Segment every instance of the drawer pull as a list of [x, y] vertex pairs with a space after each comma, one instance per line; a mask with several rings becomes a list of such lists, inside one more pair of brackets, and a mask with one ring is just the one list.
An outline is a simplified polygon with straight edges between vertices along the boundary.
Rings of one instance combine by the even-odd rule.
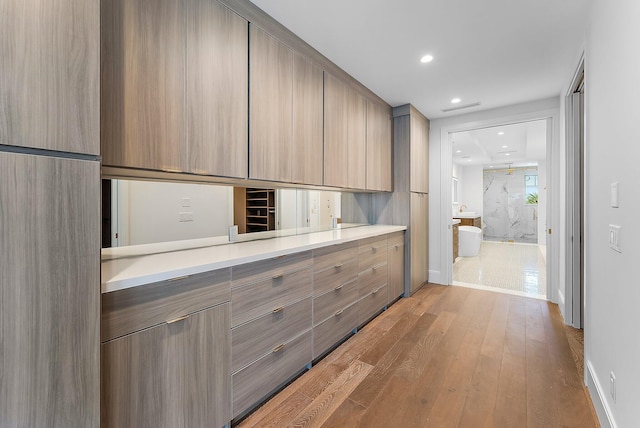
[[374, 254], [377, 250], [377, 248], [375, 247], [371, 247], [371, 250]]
[[166, 324], [172, 324], [186, 319], [189, 318], [189, 315], [185, 315], [171, 320], [166, 321]]
[[284, 274], [282, 273], [278, 274], [277, 274], [272, 277], [272, 279], [276, 280], [279, 279], [283, 278]]
[[374, 272], [374, 274], [377, 270], [378, 268], [379, 267], [376, 266], [372, 267], [372, 272]]
[[186, 275], [182, 276], [174, 278], [169, 279], [166, 281], [173, 282], [171, 281], [176, 281], [188, 278], [191, 275]]
[[345, 284], [341, 284], [341, 285], [335, 287], [336, 292], [337, 291], [341, 289], [342, 289]]
[[399, 247], [399, 246], [397, 243], [394, 247], [397, 251]]
[[284, 306], [283, 306], [273, 309], [272, 313], [275, 314], [282, 312], [284, 310]]
[[380, 289], [377, 289], [373, 291], [372, 294], [373, 295], [377, 294], [379, 290]]
[[336, 269], [339, 269], [343, 267], [343, 264], [337, 264], [333, 267]]
[[337, 311], [336, 310], [335, 315], [336, 317], [341, 315], [343, 313], [343, 309], [341, 309]]
[[286, 344], [284, 343], [283, 343], [273, 348], [272, 352], [275, 353], [279, 352], [280, 351], [285, 348]]

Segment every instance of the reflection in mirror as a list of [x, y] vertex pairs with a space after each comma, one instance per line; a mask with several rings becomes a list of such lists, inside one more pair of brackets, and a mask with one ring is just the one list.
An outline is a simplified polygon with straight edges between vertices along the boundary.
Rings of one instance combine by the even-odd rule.
[[[242, 241], [332, 229], [335, 221], [340, 224], [341, 194], [337, 192], [297, 189], [265, 189], [236, 187], [220, 185], [124, 180], [103, 180], [103, 248], [139, 246], [149, 244], [183, 241], [184, 247], [216, 245], [228, 243], [227, 235], [229, 226], [236, 224]], [[179, 248], [174, 245], [166, 248]]]

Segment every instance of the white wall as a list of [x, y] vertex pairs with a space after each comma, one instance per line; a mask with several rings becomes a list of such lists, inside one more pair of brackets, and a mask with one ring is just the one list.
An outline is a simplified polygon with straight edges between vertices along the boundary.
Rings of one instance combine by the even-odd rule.
[[[429, 281], [437, 283], [445, 283], [447, 268], [447, 259], [440, 256], [450, 250], [445, 245], [447, 219], [443, 217], [443, 207], [445, 203], [447, 207], [445, 212], [448, 217], [451, 197], [442, 193], [444, 188], [450, 195], [449, 178], [452, 172], [452, 157], [447, 133], [472, 129], [484, 126], [494, 126], [519, 121], [554, 117], [553, 127], [549, 131], [552, 138], [550, 149], [557, 161], [553, 165], [559, 171], [562, 166], [559, 162], [563, 150], [562, 142], [559, 138], [559, 97], [547, 99], [440, 119], [432, 120], [430, 125], [429, 156], [430, 201], [429, 244], [430, 251], [429, 270]], [[558, 276], [564, 242], [560, 218], [557, 214], [555, 219], [548, 219], [548, 224], [557, 224], [558, 235], [554, 232], [553, 239], [557, 239], [556, 247], [560, 250], [551, 267], [550, 282], [552, 289], [549, 298], [555, 302], [557, 298], [557, 288], [561, 286]], [[564, 196], [559, 177], [547, 184], [550, 189], [550, 200], [557, 205]], [[447, 177], [447, 183], [442, 184], [442, 177]]]
[[482, 217], [483, 211], [483, 169], [482, 165], [472, 165], [462, 167], [462, 175], [463, 185], [461, 195], [460, 204], [468, 206], [463, 210], [478, 212]]
[[[121, 227], [129, 233], [118, 245], [133, 245], [227, 235], [227, 227], [233, 224], [233, 187], [196, 184], [118, 180], [125, 199], [119, 210]], [[194, 221], [189, 222], [180, 222], [180, 213], [192, 213]]]
[[[586, 265], [585, 358], [588, 373], [600, 387], [604, 406], [610, 413], [611, 420], [619, 427], [640, 427], [640, 341], [637, 328], [640, 323], [640, 290], [636, 265], [640, 259], [640, 229], [637, 225], [640, 202], [638, 187], [640, 182], [637, 167], [640, 151], [639, 121], [640, 115], [640, 57], [637, 52], [640, 38], [640, 2], [636, 0], [594, 0], [585, 56], [586, 95], [586, 206], [585, 237]], [[608, 248], [608, 224], [622, 225], [621, 254]], [[620, 208], [610, 208], [610, 183], [620, 181]], [[616, 402], [609, 394], [609, 372], [614, 370], [616, 378]], [[598, 392], [590, 389], [595, 403]]]

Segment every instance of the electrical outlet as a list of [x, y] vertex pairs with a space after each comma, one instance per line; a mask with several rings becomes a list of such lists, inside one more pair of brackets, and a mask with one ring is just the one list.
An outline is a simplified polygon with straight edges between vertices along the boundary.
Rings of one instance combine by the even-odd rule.
[[614, 373], [612, 370], [610, 373], [610, 394], [612, 398], [614, 403], [616, 402], [616, 386], [615, 381], [616, 383], [616, 378]]
[[237, 241], [238, 237], [238, 226], [236, 225], [232, 225], [234, 226], [229, 226], [228, 230], [228, 234], [229, 242], [233, 242]]
[[179, 222], [190, 222], [194, 221], [194, 219], [193, 212], [180, 212], [179, 215]]
[[621, 253], [620, 240], [621, 227], [619, 225], [615, 225], [609, 224], [609, 244], [610, 248], [617, 252]]

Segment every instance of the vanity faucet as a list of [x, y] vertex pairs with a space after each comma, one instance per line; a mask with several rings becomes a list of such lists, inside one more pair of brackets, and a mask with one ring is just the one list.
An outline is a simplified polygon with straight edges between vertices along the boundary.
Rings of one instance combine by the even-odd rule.
[[461, 214], [463, 211], [463, 209], [469, 208], [465, 205], [461, 205], [459, 211]]

